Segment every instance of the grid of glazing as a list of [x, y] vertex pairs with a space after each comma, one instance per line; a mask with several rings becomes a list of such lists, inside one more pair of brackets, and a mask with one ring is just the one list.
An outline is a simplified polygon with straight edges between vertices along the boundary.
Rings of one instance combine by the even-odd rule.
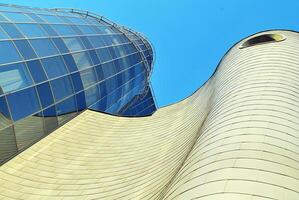
[[132, 99], [132, 101], [128, 103], [128, 106], [124, 108], [121, 112], [121, 115], [126, 116], [144, 116], [149, 115], [154, 112], [156, 111], [156, 107], [154, 97], [151, 90], [149, 89], [146, 94], [147, 95], [140, 95], [136, 96], [136, 99]]
[[114, 114], [119, 114], [123, 107], [135, 97], [145, 92], [148, 84], [149, 69], [149, 56], [145, 56], [143, 52], [148, 50], [139, 51], [140, 47], [124, 33], [105, 21], [72, 13], [22, 7], [0, 5], [0, 52], [0, 100], [0, 162], [22, 150], [51, 132], [58, 127], [71, 119], [84, 109], [89, 108]]

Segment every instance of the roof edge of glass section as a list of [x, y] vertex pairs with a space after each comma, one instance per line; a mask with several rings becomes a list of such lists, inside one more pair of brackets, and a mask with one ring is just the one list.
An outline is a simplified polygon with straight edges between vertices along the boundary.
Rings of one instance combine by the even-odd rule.
[[149, 78], [152, 73], [156, 57], [156, 52], [154, 47], [150, 40], [143, 34], [139, 32], [135, 31], [130, 28], [119, 24], [114, 22], [108, 18], [101, 15], [96, 14], [96, 13], [84, 10], [71, 8], [54, 8], [52, 9], [45, 9], [47, 10], [59, 12], [67, 12], [79, 14], [94, 18], [101, 20], [116, 28], [120, 31], [123, 32], [119, 29], [124, 29], [142, 38], [147, 41], [153, 53], [153, 59], [150, 67], [149, 74]]

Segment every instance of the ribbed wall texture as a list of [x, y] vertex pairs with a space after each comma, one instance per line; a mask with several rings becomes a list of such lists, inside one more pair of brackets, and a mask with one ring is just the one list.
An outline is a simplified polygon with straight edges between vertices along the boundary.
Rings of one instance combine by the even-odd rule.
[[284, 31], [270, 31], [285, 35], [286, 40], [280, 42], [270, 43], [239, 49], [241, 42], [234, 46], [222, 60], [215, 73], [206, 84], [190, 97], [176, 104], [162, 108], [149, 117], [133, 118], [117, 117], [91, 111], [86, 111], [2, 166], [0, 170], [0, 196], [5, 199], [156, 199], [247, 200], [299, 200], [299, 81], [299, 33]]

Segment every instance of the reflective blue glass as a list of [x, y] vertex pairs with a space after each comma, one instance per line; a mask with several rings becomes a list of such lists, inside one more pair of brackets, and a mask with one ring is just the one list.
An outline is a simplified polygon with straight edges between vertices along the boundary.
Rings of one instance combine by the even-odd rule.
[[93, 68], [91, 68], [81, 71], [80, 72], [81, 78], [83, 83], [83, 87], [86, 88], [91, 85], [95, 83], [96, 83], [97, 79], [96, 74]]
[[80, 74], [78, 72], [76, 73], [71, 74], [71, 77], [75, 92], [79, 92], [79, 91], [83, 90], [83, 85]]
[[35, 22], [44, 23], [45, 21], [35, 14], [31, 13], [27, 13], [27, 15], [31, 17]]
[[73, 56], [76, 64], [79, 70], [82, 70], [88, 67], [93, 65], [90, 58], [88, 54], [88, 52], [81, 52], [79, 53], [74, 53]]
[[78, 70], [77, 66], [72, 55], [70, 54], [65, 54], [67, 55], [63, 55], [63, 58], [67, 67], [70, 72], [73, 72]]
[[0, 39], [6, 39], [10, 38], [6, 32], [2, 30], [4, 29], [0, 28]]
[[63, 40], [60, 38], [53, 38], [52, 41], [53, 41], [60, 52], [61, 53], [68, 53], [69, 51]]
[[62, 102], [58, 104], [57, 105], [57, 114], [58, 116], [61, 115], [69, 113], [76, 112], [77, 108], [76, 107], [75, 97], [73, 96], [69, 98]]
[[89, 53], [92, 61], [94, 65], [96, 65], [100, 64], [100, 61], [95, 50], [90, 50]]
[[72, 25], [70, 26], [76, 34], [77, 35], [83, 35], [82, 31], [75, 25]]
[[114, 62], [107, 62], [109, 63], [102, 64], [103, 73], [105, 78], [109, 77], [115, 74], [116, 72], [116, 68], [114, 64]]
[[2, 15], [0, 13], [0, 22], [7, 22], [8, 21], [7, 18], [6, 18]]
[[89, 88], [85, 91], [85, 95], [86, 101], [87, 106], [89, 106], [94, 103], [98, 100], [99, 100], [100, 97], [98, 88], [97, 86], [93, 86]]
[[28, 68], [35, 83], [43, 82], [43, 81], [47, 80], [47, 78], [42, 66], [39, 60], [30, 60], [32, 61], [27, 61], [26, 63]]
[[79, 26], [81, 25], [77, 26], [81, 31], [82, 33], [86, 35], [87, 34], [96, 34], [96, 31], [92, 28], [89, 26]]
[[39, 97], [42, 107], [43, 108], [47, 107], [52, 104], [54, 103], [54, 102], [50, 86], [48, 82], [44, 83], [39, 85], [37, 85], [37, 89]]
[[16, 13], [2, 12], [3, 16], [4, 15], [10, 20], [14, 22], [32, 22], [33, 20], [25, 14], [20, 13]]
[[94, 48], [97, 48], [105, 46], [105, 44], [103, 40], [102, 41], [102, 36], [89, 36], [87, 37]]
[[69, 49], [71, 51], [77, 51], [84, 50], [85, 48], [82, 43], [80, 39], [81, 38], [75, 37], [71, 37], [69, 38], [63, 38], [64, 41], [66, 45]]
[[52, 25], [52, 26], [60, 36], [75, 35], [76, 35], [76, 34], [72, 28], [68, 25], [62, 25], [54, 24], [56, 25]]
[[98, 55], [100, 60], [102, 63], [107, 61], [112, 60], [112, 58], [108, 49], [106, 48], [100, 48], [102, 49], [97, 49], [96, 51]]
[[71, 23], [81, 25], [82, 23], [82, 25], [86, 24], [85, 20], [81, 19], [83, 18], [73, 17], [66, 17]]
[[109, 47], [107, 48], [112, 58], [113, 59], [117, 58], [117, 56], [115, 52], [113, 47]]
[[69, 96], [73, 93], [73, 88], [72, 90], [71, 82], [68, 76], [67, 76], [51, 81], [52, 90], [54, 95], [55, 100], [58, 101], [63, 99]]
[[40, 24], [40, 25], [49, 36], [58, 36], [58, 34], [50, 25], [46, 24]]
[[28, 38], [37, 37], [46, 37], [47, 35], [41, 28], [38, 24], [17, 24], [17, 28]]
[[[11, 111], [12, 117], [13, 120], [16, 121], [32, 114], [40, 110], [40, 108], [35, 88], [32, 87], [27, 89], [16, 92], [8, 95], [7, 98], [9, 106]], [[27, 109], [22, 109], [25, 108]]]
[[23, 89], [21, 88], [27, 87], [33, 84], [33, 82], [31, 79], [27, 69], [25, 65], [21, 63], [17, 63], [19, 64], [13, 64], [2, 66], [0, 68], [0, 84], [1, 90], [5, 93], [7, 93], [16, 90]]
[[37, 56], [34, 51], [33, 49], [27, 40], [15, 40], [14, 43], [22, 56], [23, 56], [23, 58], [27, 60], [28, 59], [32, 59], [37, 57]]
[[35, 51], [38, 55], [38, 56], [42, 57], [47, 56], [59, 54], [58, 50], [56, 48], [50, 39], [44, 38], [46, 39], [33, 39], [29, 40], [31, 44], [35, 50]]
[[82, 110], [86, 109], [86, 105], [85, 92], [81, 92], [77, 94], [76, 97], [77, 103], [77, 107], [78, 111], [82, 111]]
[[86, 49], [92, 49], [93, 47], [90, 42], [86, 36], [81, 36], [80, 38]]
[[43, 111], [43, 116], [48, 117], [53, 117], [57, 116], [56, 109], [56, 107], [54, 106], [52, 106], [44, 110]]
[[49, 23], [63, 23], [63, 21], [56, 16], [52, 15], [37, 15], [44, 20]]
[[3, 41], [1, 42], [0, 43], [0, 64], [8, 63], [22, 60], [22, 59], [16, 49], [12, 42], [8, 41]]
[[61, 57], [62, 56], [55, 56], [57, 57], [53, 57], [42, 59], [41, 62], [43, 66], [45, 71], [49, 78], [54, 78], [60, 76], [61, 76], [68, 73], [65, 65]]
[[102, 67], [102, 65], [98, 65], [96, 66], [95, 67], [96, 72], [97, 76], [97, 78], [100, 82], [101, 81], [105, 78], [104, 75]]
[[[7, 104], [5, 97], [0, 97], [0, 114], [2, 118], [3, 116], [8, 119], [10, 119], [10, 115]], [[3, 123], [0, 123], [0, 127], [1, 125]], [[1, 122], [3, 121], [1, 120], [0, 120]]]
[[7, 23], [2, 23], [4, 24], [0, 24], [0, 25], [7, 34], [12, 38], [24, 38], [24, 37], [18, 30], [15, 25]]

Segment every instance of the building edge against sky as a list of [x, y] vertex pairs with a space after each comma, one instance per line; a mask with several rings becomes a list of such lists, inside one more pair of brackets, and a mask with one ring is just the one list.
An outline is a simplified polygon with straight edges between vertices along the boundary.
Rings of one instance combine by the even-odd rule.
[[108, 19], [90, 12], [72, 9], [43, 9], [12, 5], [0, 4], [0, 46], [2, 50], [0, 57], [0, 163], [22, 151], [57, 128], [75, 117], [81, 112], [87, 109], [122, 116], [142, 116], [151, 115], [157, 108], [151, 87], [150, 80], [154, 59], [153, 48], [147, 39], [141, 34], [112, 22]]
[[299, 71], [299, 32], [277, 30], [262, 32], [251, 36], [239, 42], [230, 49], [221, 61], [212, 77], [192, 95], [181, 102], [158, 109], [153, 115], [145, 117], [122, 117], [86, 110], [42, 140], [0, 167], [0, 194], [3, 198], [24, 199], [40, 198], [53, 199], [102, 199], [201, 199], [205, 200], [224, 199], [230, 200], [234, 199], [257, 200], [273, 199], [280, 200], [297, 200], [299, 196], [299, 163], [298, 159], [299, 125], [299, 87], [298, 83]]

